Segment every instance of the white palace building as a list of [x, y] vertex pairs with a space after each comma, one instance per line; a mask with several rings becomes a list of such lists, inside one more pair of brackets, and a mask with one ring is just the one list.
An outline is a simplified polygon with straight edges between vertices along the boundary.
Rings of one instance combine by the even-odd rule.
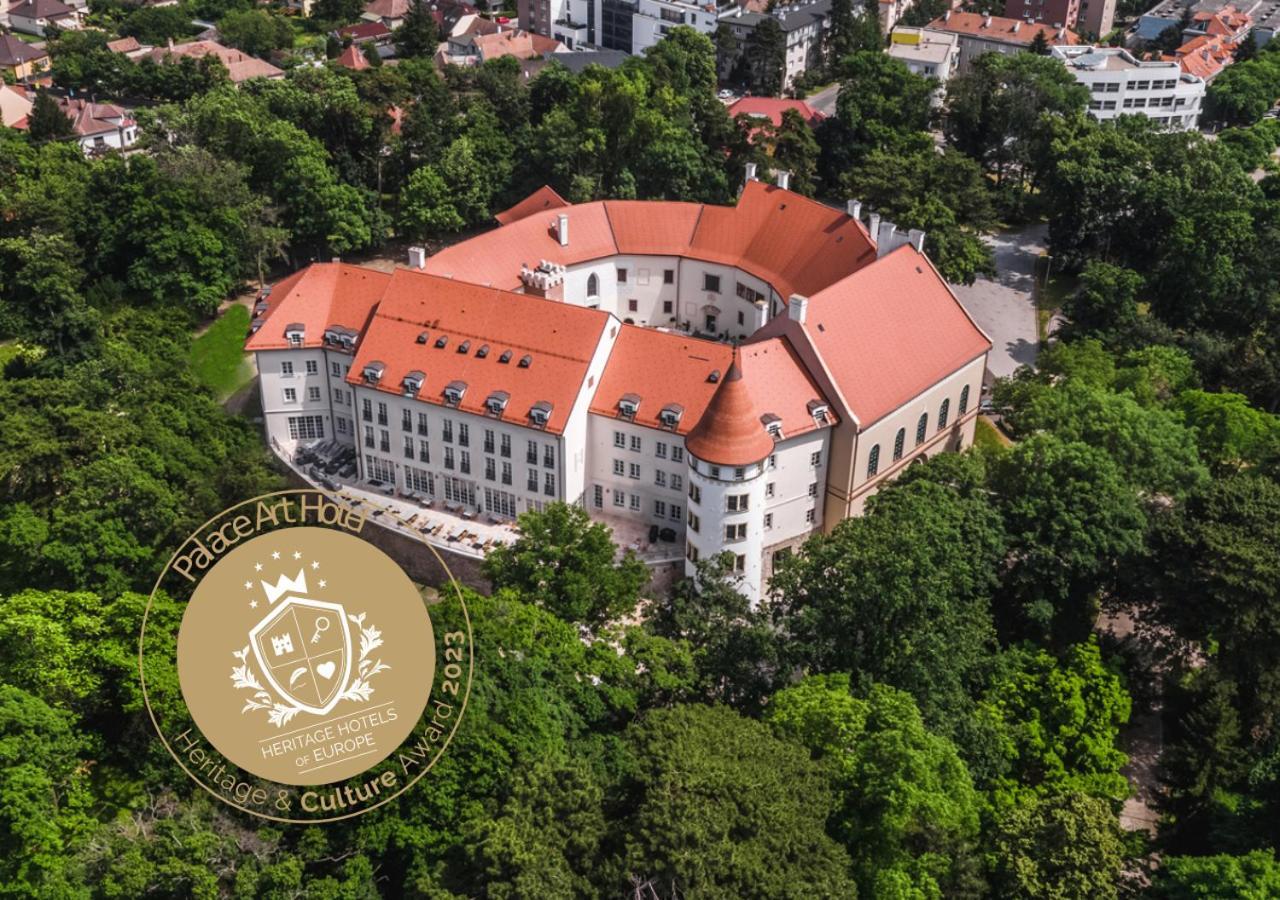
[[750, 177], [734, 207], [663, 201], [601, 201], [571, 206], [546, 187], [497, 217], [501, 226], [428, 257], [411, 250], [411, 266], [388, 273], [338, 262], [314, 264], [280, 282], [258, 308], [246, 349], [255, 352], [268, 439], [282, 452], [318, 436], [353, 443], [359, 449], [360, 476], [490, 515], [510, 517], [556, 500], [580, 504], [595, 515], [677, 530], [689, 561], [731, 552], [746, 596], [758, 601], [777, 560], [815, 533], [861, 512], [868, 494], [916, 460], [971, 444], [989, 342], [921, 251], [923, 233], [902, 233], [873, 213], [864, 226], [855, 201], [843, 212]]

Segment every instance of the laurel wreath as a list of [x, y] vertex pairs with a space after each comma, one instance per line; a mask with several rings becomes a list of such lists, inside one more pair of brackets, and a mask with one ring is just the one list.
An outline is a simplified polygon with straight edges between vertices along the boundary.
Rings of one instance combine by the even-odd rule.
[[[258, 680], [249, 664], [250, 646], [246, 645], [242, 650], [231, 652], [240, 664], [232, 668], [231, 678], [236, 689], [253, 691], [252, 695], [241, 710], [242, 714], [255, 710], [267, 710], [269, 722], [278, 727], [284, 726], [304, 709], [298, 705], [279, 702]], [[366, 613], [348, 615], [348, 619], [360, 630], [360, 654], [355, 677], [340, 696], [339, 701], [368, 701], [373, 691], [369, 683], [373, 676], [390, 668], [379, 659], [370, 661], [369, 655], [383, 644], [381, 633], [376, 627], [364, 625]]]

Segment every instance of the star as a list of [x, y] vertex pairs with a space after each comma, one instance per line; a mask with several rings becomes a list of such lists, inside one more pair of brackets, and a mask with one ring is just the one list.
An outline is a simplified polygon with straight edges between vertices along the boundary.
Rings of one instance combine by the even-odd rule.
[[260, 571], [263, 569], [263, 565], [260, 563], [256, 563], [255, 566], [255, 571]]
[[255, 598], [255, 600], [251, 600], [249, 605], [251, 609], [256, 609], [256, 608], [258, 604], [256, 600]]
[[320, 564], [318, 561], [312, 561], [311, 566], [312, 569], [315, 570], [319, 568]]
[[252, 588], [252, 583], [251, 581], [247, 581], [243, 584], [247, 590]]
[[327, 586], [327, 584], [326, 580], [322, 579], [320, 580], [319, 581], [319, 588], [323, 588]]
[[302, 554], [298, 551], [293, 552], [293, 557], [295, 560], [300, 559]]
[[278, 560], [280, 557], [280, 552], [276, 551], [272, 553], [272, 558]]

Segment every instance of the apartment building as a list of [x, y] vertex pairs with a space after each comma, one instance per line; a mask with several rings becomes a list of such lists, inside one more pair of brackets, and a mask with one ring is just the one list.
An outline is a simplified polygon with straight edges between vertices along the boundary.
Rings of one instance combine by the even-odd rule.
[[1141, 61], [1122, 48], [1074, 46], [1052, 48], [1054, 56], [1063, 61], [1068, 71], [1090, 91], [1089, 113], [1095, 118], [1103, 121], [1123, 115], [1144, 115], [1173, 130], [1184, 130], [1196, 127], [1205, 95], [1205, 83], [1202, 78], [1184, 71], [1177, 61]]

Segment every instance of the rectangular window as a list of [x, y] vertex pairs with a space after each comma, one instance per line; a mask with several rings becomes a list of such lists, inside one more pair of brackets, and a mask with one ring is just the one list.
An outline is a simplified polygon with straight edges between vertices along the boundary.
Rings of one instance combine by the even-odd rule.
[[527, 444], [526, 461], [531, 465], [536, 465], [538, 461], [537, 445], [536, 441], [530, 440]]
[[538, 474], [537, 470], [532, 469], [528, 470], [527, 485], [527, 490], [531, 492], [536, 493], [538, 489]]
[[334, 388], [333, 393], [334, 401], [340, 405], [343, 401], [343, 390], [340, 388]]
[[678, 463], [682, 461], [684, 456], [684, 447], [673, 445], [671, 449], [671, 458], [672, 462]]
[[373, 427], [367, 424], [365, 427], [364, 440], [365, 447], [372, 449], [375, 445], [375, 440]]
[[637, 435], [632, 435], [630, 438], [630, 450], [634, 452], [641, 452], [642, 448], [642, 438]]
[[395, 469], [393, 463], [370, 455], [366, 455], [366, 474], [371, 481], [378, 481], [395, 484]]
[[765, 530], [771, 530], [773, 526], [773, 513], [766, 513], [764, 516], [764, 526]]
[[628, 299], [628, 312], [638, 312], [638, 300], [634, 299]]
[[728, 542], [734, 542], [744, 540], [746, 536], [747, 526], [745, 522], [726, 525], [725, 530], [725, 540]]
[[816, 509], [811, 508], [806, 511], [806, 523], [813, 524], [816, 518]]
[[667, 300], [663, 302], [663, 314], [671, 314], [673, 311], [673, 301]]
[[734, 563], [735, 571], [740, 573], [745, 571], [745, 565], [746, 559], [745, 555], [739, 554], [735, 556]]
[[637, 494], [632, 494], [629, 498], [629, 509], [633, 511], [640, 511], [641, 497]]
[[419, 492], [430, 496], [434, 496], [434, 478], [431, 472], [406, 465], [404, 471], [406, 488], [411, 491]]
[[428, 442], [419, 438], [418, 443], [418, 455], [419, 461], [426, 463], [430, 463], [430, 454]]
[[318, 374], [318, 363], [314, 360], [307, 360], [305, 363], [305, 370], [308, 375], [314, 375]]
[[469, 446], [469, 426], [465, 423], [459, 423], [458, 428], [458, 446], [465, 447]]
[[666, 486], [667, 477], [666, 472], [659, 470], [655, 470], [655, 485], [662, 487]]
[[766, 498], [773, 498], [775, 495], [775, 482], [766, 483], [765, 494]]
[[471, 468], [470, 456], [469, 451], [460, 451], [459, 470], [464, 474], [470, 474]]
[[312, 402], [321, 400], [321, 391], [319, 386], [308, 387], [308, 400]]
[[379, 442], [379, 447], [382, 452], [390, 452], [389, 430], [383, 429], [379, 432], [380, 437]]
[[593, 485], [593, 506], [598, 509], [603, 508], [603, 488], [600, 484]]
[[508, 486], [512, 484], [512, 464], [504, 460], [501, 464], [501, 483]]
[[472, 506], [476, 506], [476, 487], [474, 483], [451, 476], [443, 477], [445, 499], [451, 501]]
[[816, 468], [821, 465], [821, 451], [811, 453], [810, 462], [810, 466]]
[[505, 458], [511, 458], [511, 438], [509, 434], [502, 434], [500, 437], [499, 451], [501, 456]]
[[403, 455], [408, 459], [415, 459], [415, 448], [413, 436], [405, 435], [403, 438]]
[[544, 475], [543, 493], [548, 496], [555, 496], [556, 492], [556, 481], [554, 473], [546, 472]]
[[817, 497], [817, 492], [818, 486], [817, 482], [813, 482], [809, 484], [808, 491], [808, 497]]
[[703, 278], [703, 290], [709, 292], [720, 293], [720, 276], [708, 273], [704, 273]]
[[628, 466], [628, 474], [631, 479], [639, 479], [641, 476], [641, 469], [639, 464], [635, 463], [630, 463]]
[[690, 510], [688, 517], [688, 528], [695, 533], [700, 533], [700, 518]]
[[296, 389], [292, 388], [283, 388], [283, 398], [285, 403], [295, 403], [297, 400], [297, 396]]
[[673, 490], [680, 491], [683, 489], [683, 479], [681, 475], [677, 474], [671, 474], [671, 487]]
[[497, 515], [512, 518], [516, 517], [516, 497], [506, 492], [486, 487], [484, 493], [486, 510]]
[[617, 282], [624, 285], [627, 281], [627, 268], [617, 268]]
[[665, 459], [667, 455], [667, 446], [665, 442], [657, 441], [659, 442], [655, 442], [655, 456], [661, 459]]
[[446, 446], [444, 449], [444, 458], [443, 463], [445, 468], [451, 470], [456, 469], [455, 458], [455, 453], [454, 448], [450, 446]]
[[289, 437], [294, 440], [324, 439], [324, 421], [323, 416], [311, 416], [289, 417], [288, 422]]
[[495, 435], [493, 429], [485, 429], [483, 441], [483, 451], [486, 453], [491, 454], [495, 452], [496, 443], [495, 442]]
[[625, 448], [626, 444], [626, 435], [620, 431], [614, 431], [613, 436], [613, 442], [615, 447], [621, 448]]
[[612, 492], [613, 504], [616, 507], [624, 507], [626, 502], [626, 496], [624, 492], [615, 488]]
[[336, 362], [331, 362], [331, 375], [334, 377], [341, 377], [341, 369], [340, 364]]
[[555, 464], [555, 447], [551, 444], [545, 444], [543, 450], [543, 466], [547, 468], [554, 468]]
[[699, 551], [691, 542], [687, 541], [686, 544], [686, 554], [688, 559], [692, 562], [698, 562], [699, 558]]
[[402, 409], [402, 431], [407, 432], [411, 432], [413, 429], [413, 419], [412, 412], [408, 409]]
[[443, 441], [447, 443], [452, 443], [454, 438], [453, 423], [451, 419], [444, 419], [442, 422], [442, 427], [441, 436]]
[[664, 269], [663, 279], [665, 284], [674, 284], [675, 278], [675, 269]]
[[372, 407], [370, 399], [364, 398], [362, 401], [362, 419], [366, 422], [372, 422]]
[[775, 470], [777, 463], [776, 454], [771, 454], [768, 458], [767, 466], [768, 470]]
[[699, 486], [691, 482], [689, 490], [689, 496], [692, 501], [697, 504], [700, 504], [701, 500], [701, 494]]
[[666, 503], [661, 500], [654, 500], [654, 514], [656, 517], [665, 518], [666, 514]]
[[728, 495], [726, 498], [726, 505], [727, 511], [732, 512], [746, 511], [748, 508], [749, 495], [745, 494], [739, 495]]
[[281, 374], [286, 377], [292, 377], [294, 374], [294, 366], [292, 361], [282, 361], [281, 366]]
[[681, 506], [677, 504], [671, 504], [670, 507], [669, 518], [675, 521], [680, 521], [683, 515], [683, 511]]
[[615, 475], [622, 476], [625, 474], [625, 462], [620, 459], [613, 459], [613, 472]]
[[490, 457], [485, 457], [485, 479], [491, 481], [496, 481], [497, 472], [496, 471], [496, 461]]
[[428, 415], [422, 411], [417, 414], [417, 433], [421, 436], [428, 436]]
[[388, 425], [388, 410], [386, 402], [378, 402], [378, 408], [377, 423], [382, 426]]
[[347, 420], [343, 417], [335, 417], [335, 421], [336, 431], [340, 434], [347, 434]]

